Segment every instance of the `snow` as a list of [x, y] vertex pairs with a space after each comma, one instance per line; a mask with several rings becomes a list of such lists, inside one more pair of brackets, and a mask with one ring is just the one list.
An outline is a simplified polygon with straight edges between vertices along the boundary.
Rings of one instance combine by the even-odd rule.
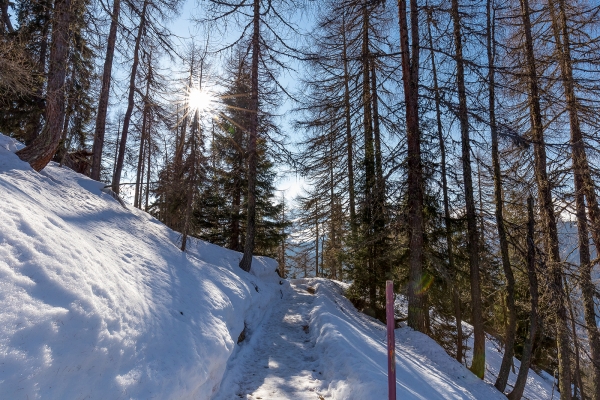
[[[543, 372], [539, 375], [530, 369], [528, 376], [523, 398], [529, 400], [535, 400], [560, 399], [560, 395], [557, 391], [558, 382], [556, 381], [553, 389], [553, 378], [547, 373]], [[488, 335], [486, 338], [486, 364], [485, 381], [492, 385], [495, 383], [501, 366], [503, 355], [502, 347], [495, 339]], [[515, 358], [513, 360], [515, 369], [510, 371], [506, 392], [510, 392], [514, 386], [520, 366], [520, 361]], [[466, 323], [463, 323], [464, 332], [468, 334], [472, 331], [472, 326]], [[467, 344], [471, 349], [473, 345], [473, 338], [471, 335], [467, 341]], [[472, 354], [470, 350], [467, 354], [467, 361], [470, 365]]]
[[19, 145], [0, 134], [0, 354], [0, 397], [15, 399], [53, 398], [60, 399], [189, 398], [208, 399], [218, 387], [245, 321], [252, 327], [260, 323], [275, 295], [279, 295], [279, 279], [275, 273], [276, 263], [271, 259], [255, 258], [251, 275], [237, 267], [241, 254], [193, 239], [186, 254], [178, 250], [178, 235], [147, 214], [132, 208], [124, 208], [108, 194], [101, 192], [103, 185], [52, 163], [39, 174], [12, 154]]
[[[281, 289], [281, 300], [274, 304], [271, 314], [258, 329], [257, 333], [231, 360], [220, 391], [214, 400], [236, 399], [334, 399], [379, 400], [387, 398], [386, 330], [383, 324], [357, 311], [343, 295], [346, 284], [325, 279], [312, 278], [292, 280]], [[491, 376], [500, 366], [501, 354], [488, 342], [488, 374], [485, 381], [479, 380], [465, 367], [452, 358], [432, 339], [407, 327], [396, 329], [396, 345], [397, 397], [401, 399], [506, 399], [492, 385]], [[524, 399], [551, 399], [551, 384], [531, 371]], [[555, 390], [554, 399], [559, 398]]]
[[[342, 294], [347, 284], [323, 279], [279, 280], [274, 259], [255, 257], [250, 274], [237, 267], [242, 255], [192, 238], [185, 253], [178, 250], [180, 236], [143, 211], [124, 206], [104, 191], [104, 185], [52, 163], [38, 174], [13, 154], [21, 145], [0, 134], [0, 360], [0, 398], [15, 399], [238, 399], [336, 399], [379, 400], [387, 398], [386, 326], [356, 310]], [[486, 381], [477, 379], [430, 338], [407, 327], [396, 329], [396, 362], [398, 399], [500, 399], [505, 398], [490, 385], [502, 357], [489, 341]], [[552, 384], [532, 372], [524, 397], [531, 399], [550, 399]], [[245, 331], [245, 340], [237, 344], [241, 331]]]

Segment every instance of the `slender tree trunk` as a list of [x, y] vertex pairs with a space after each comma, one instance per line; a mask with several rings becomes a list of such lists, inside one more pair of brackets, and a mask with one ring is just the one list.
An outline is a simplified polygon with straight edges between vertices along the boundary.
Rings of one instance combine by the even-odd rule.
[[142, 125], [140, 139], [140, 143], [138, 157], [136, 180], [134, 198], [134, 207], [141, 209], [141, 188], [143, 179], [142, 174], [143, 176], [144, 162], [145, 146], [147, 131], [148, 109], [149, 105], [148, 100], [150, 84], [150, 79], [147, 79], [146, 84], [144, 99], [144, 105], [142, 115]]
[[318, 206], [316, 201], [315, 203], [315, 230], [316, 234], [315, 245], [315, 276], [318, 277], [320, 276], [319, 271], [319, 237], [320, 239], [319, 232], [318, 210]]
[[[373, 253], [373, 258], [375, 273], [375, 281], [380, 282], [382, 276], [389, 276], [392, 272], [392, 265], [388, 262], [388, 258], [386, 242], [385, 194], [386, 190], [383, 173], [379, 109], [379, 102], [376, 72], [376, 61], [374, 57], [371, 57], [370, 62], [371, 97], [373, 125], [373, 134], [375, 174], [373, 194], [373, 230], [374, 234]], [[384, 297], [385, 291], [380, 284], [380, 297]], [[382, 299], [382, 304], [386, 301]]]
[[531, 306], [529, 322], [529, 334], [525, 342], [518, 374], [513, 390], [507, 396], [509, 400], [520, 400], [523, 394], [526, 383], [533, 352], [533, 347], [538, 325], [538, 301], [539, 297], [536, 267], [534, 233], [535, 224], [534, 217], [534, 201], [532, 196], [529, 196], [527, 203], [528, 212], [527, 247], [527, 262], [530, 297]]
[[140, 20], [134, 48], [132, 68], [130, 78], [129, 87], [128, 104], [124, 118], [117, 162], [112, 181], [112, 190], [118, 194], [120, 189], [120, 183], [124, 161], [128, 132], [131, 118], [134, 106], [135, 88], [135, 83], [139, 61], [139, 55], [141, 40], [144, 34], [146, 21], [146, 13], [148, 4], [148, 0], [144, 0], [143, 7], [140, 16]]
[[[569, 317], [571, 328], [571, 332], [573, 340], [575, 358], [574, 383], [574, 392], [573, 397], [580, 399], [585, 399], [585, 391], [584, 386], [581, 379], [580, 356], [580, 351], [578, 338], [576, 328], [576, 319], [573, 305], [571, 300], [571, 296], [569, 286], [567, 281], [565, 277], [564, 281], [564, 285], [566, 293], [567, 303], [569, 313]], [[579, 395], [577, 392], [579, 389]]]
[[16, 153], [22, 160], [28, 162], [34, 170], [39, 171], [46, 166], [55, 154], [60, 142], [65, 113], [65, 82], [69, 44], [69, 29], [71, 13], [71, 0], [56, 0], [54, 7], [54, 13], [52, 27], [50, 58], [48, 77], [46, 112], [46, 124], [41, 134], [34, 139], [31, 144]]
[[[44, 75], [46, 72], [46, 62], [48, 54], [48, 35], [51, 22], [50, 20], [51, 16], [52, 6], [52, 1], [45, 2], [44, 24], [42, 28], [40, 50], [37, 71], [40, 75]], [[28, 136], [25, 144], [29, 145], [33, 140], [39, 136], [42, 128], [45, 110], [45, 104], [43, 94], [44, 85], [39, 85], [35, 97], [38, 108], [39, 106], [39, 111], [35, 116], [35, 122], [32, 130]]]
[[182, 241], [181, 252], [186, 250], [188, 236], [191, 226], [191, 217], [194, 199], [194, 195], [196, 188], [196, 178], [197, 172], [196, 168], [198, 155], [197, 153], [198, 113], [197, 109], [194, 114], [193, 124], [191, 133], [192, 137], [191, 150], [190, 158], [191, 162], [191, 168], [188, 177], [187, 188], [186, 205], [184, 217], [184, 222], [182, 232]]
[[236, 251], [241, 251], [240, 232], [240, 214], [242, 194], [243, 158], [243, 143], [242, 145], [243, 139], [242, 137], [243, 133], [239, 128], [234, 127], [234, 141], [238, 150], [238, 159], [236, 160], [235, 171], [232, 177], [233, 179], [233, 184], [231, 221], [231, 225], [230, 248]]
[[[330, 251], [333, 256], [336, 246], [337, 236], [335, 226], [335, 220], [336, 216], [334, 212], [335, 202], [335, 194], [334, 189], [335, 185], [334, 178], [334, 169], [333, 165], [334, 157], [333, 151], [334, 143], [334, 135], [335, 131], [332, 130], [329, 135], [329, 155], [328, 159], [330, 199], [330, 214], [329, 235]], [[336, 279], [336, 265], [332, 261], [330, 275], [331, 279]]]
[[[590, 209], [590, 217], [594, 216], [592, 232], [598, 237], [598, 217], [597, 202], [593, 184], [590, 178], [590, 171], [585, 149], [578, 113], [578, 101], [576, 97], [571, 56], [570, 51], [571, 46], [564, 0], [548, 0], [557, 51], [560, 60], [561, 74], [570, 122], [572, 157], [572, 161], [574, 172], [574, 181], [580, 264], [579, 270], [585, 322], [590, 345], [590, 351], [592, 359], [592, 400], [600, 400], [600, 334], [597, 326], [594, 302], [594, 286], [591, 275], [592, 267], [589, 240], [588, 221], [586, 213], [585, 196], [587, 198]], [[595, 239], [596, 248], [600, 249], [598, 240]]]
[[452, 298], [454, 309], [455, 322], [457, 331], [456, 346], [456, 353], [455, 357], [459, 363], [462, 363], [463, 347], [462, 313], [459, 294], [457, 287], [456, 277], [457, 273], [454, 257], [451, 224], [451, 218], [449, 204], [446, 163], [446, 151], [441, 114], [441, 104], [440, 91], [438, 83], [437, 70], [431, 30], [431, 21], [428, 21], [427, 27], [428, 31], [431, 62], [434, 91], [434, 97], [436, 113], [436, 125], [440, 151], [442, 187], [446, 238], [448, 255], [448, 283], [452, 288]]
[[[186, 132], [188, 121], [189, 106], [188, 106], [186, 98], [186, 102], [183, 111], [183, 117], [180, 129], [180, 135], [178, 135], [177, 143], [176, 148], [174, 160], [175, 170], [176, 175], [179, 179], [181, 172], [181, 168], [186, 137]], [[188, 83], [188, 87], [192, 88], [193, 82], [193, 74], [195, 66], [195, 54], [193, 51], [190, 58], [190, 67]]]
[[369, 32], [370, 27], [368, 1], [363, 1], [362, 6], [362, 97], [363, 116], [364, 146], [365, 150], [364, 159], [365, 180], [364, 195], [364, 204], [361, 211], [361, 220], [367, 241], [367, 258], [369, 301], [372, 308], [376, 311], [376, 291], [377, 273], [372, 241], [373, 237], [374, 193], [376, 189], [373, 132], [373, 126], [371, 101], [370, 78], [370, 68], [369, 66], [372, 61], [370, 57]]
[[451, 12], [453, 21], [454, 40], [456, 48], [457, 84], [459, 105], [458, 112], [458, 117], [460, 124], [462, 148], [462, 161], [468, 235], [467, 246], [469, 250], [472, 320], [474, 332], [473, 361], [470, 370], [482, 380], [485, 372], [485, 335], [483, 323], [480, 282], [479, 259], [479, 234], [477, 228], [477, 219], [474, 200], [473, 190], [471, 160], [471, 151], [466, 93], [464, 77], [464, 61], [462, 49], [462, 42], [461, 25], [458, 0], [452, 0]]
[[118, 119], [117, 136], [115, 144], [115, 151], [113, 161], [113, 170], [112, 174], [114, 175], [116, 168], [118, 154], [119, 142], [120, 144], [121, 121], [120, 116]]
[[409, 274], [408, 297], [408, 325], [417, 331], [426, 332], [426, 317], [427, 309], [425, 297], [421, 285], [422, 278], [424, 221], [423, 212], [423, 198], [424, 194], [419, 125], [418, 120], [418, 83], [419, 53], [418, 6], [416, 0], [410, 0], [411, 30], [412, 46], [409, 50], [409, 40], [406, 8], [407, 8], [406, 0], [398, 0], [400, 40], [402, 69], [402, 76], [404, 91], [406, 112], [408, 183], [408, 202], [409, 214], [408, 218], [409, 232]]
[[[286, 278], [286, 270], [285, 266], [286, 254], [286, 247], [285, 236], [283, 236], [281, 243], [281, 255], [279, 263], [279, 274], [282, 278]], [[285, 197], [283, 192], [282, 194], [282, 207], [281, 222], [284, 227], [286, 222], [285, 211]], [[283, 234], [285, 235], [285, 228], [282, 228]]]
[[[148, 213], [149, 207], [149, 194], [150, 190], [151, 168], [151, 158], [152, 154], [151, 139], [151, 134], [152, 118], [148, 122], [148, 131], [146, 134], [146, 138], [147, 144], [146, 142], [147, 154], [147, 170], [146, 179], [145, 202], [145, 206], [144, 210]], [[140, 202], [140, 208], [141, 206], [141, 200]]]
[[75, 68], [71, 68], [71, 77], [65, 85], [68, 85], [68, 89], [66, 91], [66, 95], [65, 114], [60, 142], [54, 158], [59, 161], [61, 166], [63, 165], [63, 162], [71, 146], [71, 139], [68, 134], [70, 121], [73, 111], [73, 100], [69, 95], [73, 93], [73, 89], [75, 78]]
[[562, 400], [571, 400], [571, 371], [569, 338], [566, 324], [567, 316], [565, 306], [565, 296], [563, 284], [563, 274], [560, 256], [557, 226], [550, 184], [547, 176], [546, 155], [538, 82], [533, 46], [530, 17], [529, 0], [520, 0], [525, 41], [525, 51], [526, 65], [529, 83], [530, 109], [532, 140], [534, 148], [534, 167], [539, 199], [547, 253], [549, 257], [550, 272], [554, 303], [552, 307], [554, 314], [557, 342], [559, 369], [559, 386]]
[[240, 179], [236, 176], [234, 176], [234, 183], [232, 200], [231, 229], [230, 242], [229, 246], [232, 250], [239, 251], [241, 250], [240, 245], [240, 216], [241, 194], [241, 183]]
[[349, 77], [347, 53], [346, 27], [345, 16], [344, 13], [342, 31], [343, 48], [344, 81], [344, 105], [345, 127], [346, 135], [347, 157], [348, 182], [350, 221], [350, 225], [353, 236], [356, 236], [357, 221], [356, 220], [355, 194], [354, 181], [353, 154], [353, 141], [351, 121], [351, 109], [350, 98]]
[[487, 0], [487, 46], [488, 68], [488, 84], [490, 131], [492, 146], [492, 161], [494, 182], [495, 217], [500, 246], [502, 265], [506, 281], [506, 303], [508, 311], [508, 319], [505, 326], [504, 351], [501, 365], [495, 385], [500, 392], [504, 392], [513, 363], [516, 326], [516, 311], [514, 290], [515, 286], [515, 280], [511, 266], [503, 214], [503, 205], [502, 180], [498, 144], [498, 135], [495, 111], [495, 54], [494, 13], [492, 0]]
[[0, 24], [1, 29], [0, 30], [1, 35], [6, 33], [6, 32], [10, 33], [14, 33], [14, 29], [10, 20], [10, 17], [8, 11], [9, 1], [7, 0], [0, 0], [0, 9], [1, 13], [2, 21]]
[[258, 94], [258, 83], [260, 40], [260, 0], [254, 0], [253, 19], [252, 54], [251, 77], [251, 112], [250, 119], [248, 149], [248, 170], [247, 177], [248, 181], [247, 222], [244, 250], [243, 256], [239, 265], [244, 271], [249, 272], [251, 268], [253, 251], [255, 246], [256, 200], [257, 152], [258, 120], [259, 103]]
[[110, 26], [107, 44], [107, 48], [103, 70], [102, 83], [98, 105], [98, 109], [95, 127], [94, 135], [91, 178], [95, 180], [100, 180], [101, 164], [102, 153], [104, 144], [105, 131], [111, 80], [112, 69], [120, 9], [120, 0], [114, 0]]
[[377, 85], [376, 68], [375, 60], [373, 57], [370, 64], [371, 75], [370, 73], [371, 85], [371, 96], [373, 115], [373, 135], [374, 141], [375, 163], [376, 186], [375, 199], [375, 221], [376, 227], [379, 231], [383, 231], [385, 228], [384, 212], [385, 192], [385, 182], [383, 174], [380, 125], [379, 108], [379, 101]]

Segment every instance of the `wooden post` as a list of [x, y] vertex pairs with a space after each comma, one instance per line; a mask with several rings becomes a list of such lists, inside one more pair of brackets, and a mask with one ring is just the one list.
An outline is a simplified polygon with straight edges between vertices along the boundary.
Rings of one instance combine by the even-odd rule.
[[394, 331], [395, 327], [394, 298], [393, 281], [388, 280], [386, 283], [386, 309], [387, 331], [388, 366], [388, 386], [389, 400], [396, 400], [396, 381], [395, 358], [395, 335]]

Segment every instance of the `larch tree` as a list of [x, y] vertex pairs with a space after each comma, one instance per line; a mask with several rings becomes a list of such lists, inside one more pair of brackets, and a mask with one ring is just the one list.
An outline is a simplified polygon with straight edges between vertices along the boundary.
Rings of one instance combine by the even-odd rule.
[[562, 397], [568, 400], [571, 398], [571, 370], [569, 337], [566, 324], [567, 318], [565, 303], [565, 294], [563, 284], [563, 273], [560, 252], [556, 216], [547, 169], [547, 160], [543, 121], [540, 103], [539, 78], [537, 71], [531, 23], [531, 11], [528, 0], [520, 0], [522, 27], [524, 34], [524, 55], [526, 63], [526, 67], [531, 125], [531, 137], [534, 149], [534, 167], [544, 234], [546, 251], [548, 255], [548, 266], [552, 288], [555, 331], [557, 343], [559, 370], [559, 385]]
[[259, 75], [263, 74], [276, 82], [277, 72], [283, 65], [281, 58], [293, 55], [292, 49], [278, 29], [290, 30], [297, 32], [290, 19], [282, 16], [294, 13], [299, 4], [294, 0], [267, 1], [263, 0], [222, 2], [224, 1], [211, 0], [204, 23], [214, 24], [221, 21], [225, 27], [225, 19], [233, 18], [244, 28], [235, 43], [245, 43], [250, 61], [251, 87], [250, 105], [247, 111], [249, 115], [247, 130], [249, 137], [247, 151], [247, 216], [244, 249], [242, 258], [239, 265], [244, 271], [250, 271], [255, 247], [256, 233], [256, 183], [258, 156], [259, 126], [260, 113], [268, 112], [259, 101]]

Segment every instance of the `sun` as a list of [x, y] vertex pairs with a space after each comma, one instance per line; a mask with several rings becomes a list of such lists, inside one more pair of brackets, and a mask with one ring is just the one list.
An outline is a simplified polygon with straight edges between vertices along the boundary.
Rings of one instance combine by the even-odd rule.
[[197, 87], [193, 87], [188, 91], [187, 100], [188, 106], [191, 112], [197, 111], [201, 113], [210, 111], [214, 107], [214, 103], [215, 99], [211, 92], [205, 89], [195, 88]]

